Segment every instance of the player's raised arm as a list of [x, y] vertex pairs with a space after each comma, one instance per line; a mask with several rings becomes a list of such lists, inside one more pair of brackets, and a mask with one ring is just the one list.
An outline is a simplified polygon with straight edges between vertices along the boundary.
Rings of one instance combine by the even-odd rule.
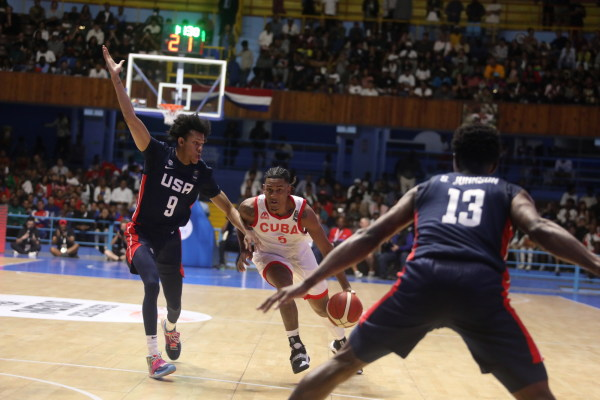
[[125, 60], [121, 60], [118, 64], [112, 58], [106, 46], [102, 46], [103, 54], [114, 87], [116, 92], [119, 104], [125, 120], [129, 128], [137, 148], [141, 151], [144, 151], [147, 147], [150, 141], [151, 137], [147, 129], [141, 120], [136, 116], [130, 99], [126, 92], [125, 88], [122, 83], [119, 75], [123, 67]]
[[[324, 259], [333, 249], [333, 244], [329, 242], [328, 238], [326, 236], [325, 232], [320, 224], [314, 211], [311, 207], [307, 205], [301, 217], [302, 225], [307, 231], [318, 248]], [[344, 270], [335, 274], [341, 287], [345, 291], [351, 290], [351, 286], [347, 278]]]
[[593, 274], [600, 275], [600, 258], [589, 250], [571, 234], [559, 225], [547, 219], [543, 218], [539, 215], [529, 194], [523, 190], [513, 198], [511, 206], [511, 218], [518, 228], [528, 235], [530, 239], [552, 254], [563, 260], [582, 267]]

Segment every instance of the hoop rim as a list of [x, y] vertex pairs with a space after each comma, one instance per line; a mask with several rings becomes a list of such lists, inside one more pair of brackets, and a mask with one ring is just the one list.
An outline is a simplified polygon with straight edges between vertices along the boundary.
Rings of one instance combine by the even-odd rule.
[[171, 112], [175, 112], [183, 109], [185, 105], [166, 103], [162, 103], [157, 105], [159, 106], [159, 107], [167, 111]]

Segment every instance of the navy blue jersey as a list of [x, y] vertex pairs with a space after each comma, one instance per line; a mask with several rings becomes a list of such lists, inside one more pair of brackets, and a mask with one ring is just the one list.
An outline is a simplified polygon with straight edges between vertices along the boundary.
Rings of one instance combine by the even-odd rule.
[[136, 209], [132, 218], [135, 223], [147, 227], [163, 229], [172, 231], [188, 222], [191, 212], [191, 207], [201, 194], [209, 198], [215, 197], [221, 192], [212, 175], [212, 169], [201, 160], [196, 164], [183, 165], [176, 156], [175, 148], [155, 139], [151, 138], [149, 145], [143, 153], [145, 160], [143, 174]]
[[518, 186], [507, 182], [499, 178], [488, 176], [472, 176], [454, 173], [435, 176], [418, 186], [415, 202], [415, 242], [409, 260], [415, 257], [425, 257], [439, 259], [478, 262], [488, 265], [499, 271], [505, 271], [505, 259], [508, 245], [513, 234], [513, 229], [510, 217], [511, 200], [523, 189]]

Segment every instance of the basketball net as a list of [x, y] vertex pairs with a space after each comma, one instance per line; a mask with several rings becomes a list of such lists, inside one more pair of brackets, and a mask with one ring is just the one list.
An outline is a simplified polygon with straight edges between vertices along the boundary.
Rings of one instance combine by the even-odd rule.
[[164, 117], [164, 123], [167, 125], [172, 125], [179, 114], [180, 114], [184, 107], [183, 105], [175, 104], [164, 103], [159, 105]]

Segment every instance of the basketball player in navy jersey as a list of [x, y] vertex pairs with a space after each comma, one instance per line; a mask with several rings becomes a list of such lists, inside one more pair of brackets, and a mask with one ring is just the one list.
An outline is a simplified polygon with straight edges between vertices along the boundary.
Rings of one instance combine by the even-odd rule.
[[181, 265], [181, 238], [179, 228], [188, 222], [191, 212], [191, 207], [201, 194], [208, 198], [225, 213], [228, 219], [239, 229], [246, 233], [246, 245], [250, 246], [255, 238], [252, 232], [246, 232], [239, 214], [226, 195], [222, 192], [212, 176], [212, 170], [201, 159], [202, 148], [211, 129], [208, 121], [202, 120], [196, 115], [179, 115], [168, 132], [176, 142], [176, 146], [172, 147], [151, 137], [147, 129], [134, 112], [131, 102], [119, 77], [124, 61], [116, 64], [110, 55], [107, 48], [103, 45], [103, 54], [125, 119], [137, 148], [141, 151], [145, 159], [144, 169], [136, 209], [125, 233], [127, 248], [126, 256], [131, 272], [141, 276], [145, 292], [142, 310], [148, 349], [147, 363], [150, 377], [158, 379], [175, 371], [175, 366], [163, 360], [158, 350], [157, 337], [157, 302], [161, 282], [167, 305], [167, 318], [161, 322], [165, 337], [167, 354], [171, 360], [177, 360], [181, 351], [180, 335], [175, 326], [181, 311], [183, 269]]
[[[244, 271], [250, 257], [265, 281], [279, 290], [303, 279], [311, 274], [318, 266], [310, 245], [310, 240], [314, 242], [325, 257], [333, 248], [316, 216], [314, 211], [303, 198], [291, 195], [294, 186], [289, 171], [280, 167], [273, 167], [264, 174], [263, 194], [244, 200], [239, 207], [240, 214], [249, 229], [253, 229], [260, 242], [260, 247], [254, 253], [243, 249], [237, 263], [238, 270]], [[310, 359], [299, 335], [298, 311], [294, 300], [280, 307], [280, 312], [288, 338], [291, 351], [290, 362], [294, 373], [298, 373], [309, 368]], [[328, 318], [326, 308], [328, 300], [328, 284], [324, 280], [317, 283], [303, 296], [317, 314], [323, 318], [323, 322], [334, 338], [330, 345], [330, 350], [335, 354], [346, 341], [344, 328], [335, 326]], [[351, 291], [350, 285], [343, 271], [335, 274], [343, 290]], [[238, 233], [238, 240], [242, 241], [243, 235]]]
[[415, 243], [397, 282], [385, 296], [365, 313], [344, 347], [335, 357], [306, 376], [293, 391], [291, 399], [322, 399], [356, 370], [391, 352], [405, 357], [428, 332], [439, 327], [448, 327], [460, 334], [483, 373], [492, 373], [517, 400], [550, 400], [554, 398], [549, 388], [547, 374], [540, 354], [533, 340], [511, 306], [507, 297], [509, 278], [505, 258], [513, 227], [519, 228], [534, 241], [559, 258], [582, 267], [595, 274], [600, 274], [600, 258], [584, 247], [578, 240], [557, 224], [539, 216], [530, 195], [523, 189], [491, 175], [496, 169], [500, 153], [499, 135], [494, 128], [478, 124], [460, 127], [455, 133], [452, 144], [454, 153], [454, 173], [438, 175], [412, 189], [387, 213], [366, 229], [358, 232], [340, 245], [323, 261], [317, 271], [300, 284], [285, 288], [265, 301], [259, 308], [266, 312], [272, 305], [284, 306], [292, 298], [302, 296], [316, 283], [360, 260], [387, 238], [415, 222]]

